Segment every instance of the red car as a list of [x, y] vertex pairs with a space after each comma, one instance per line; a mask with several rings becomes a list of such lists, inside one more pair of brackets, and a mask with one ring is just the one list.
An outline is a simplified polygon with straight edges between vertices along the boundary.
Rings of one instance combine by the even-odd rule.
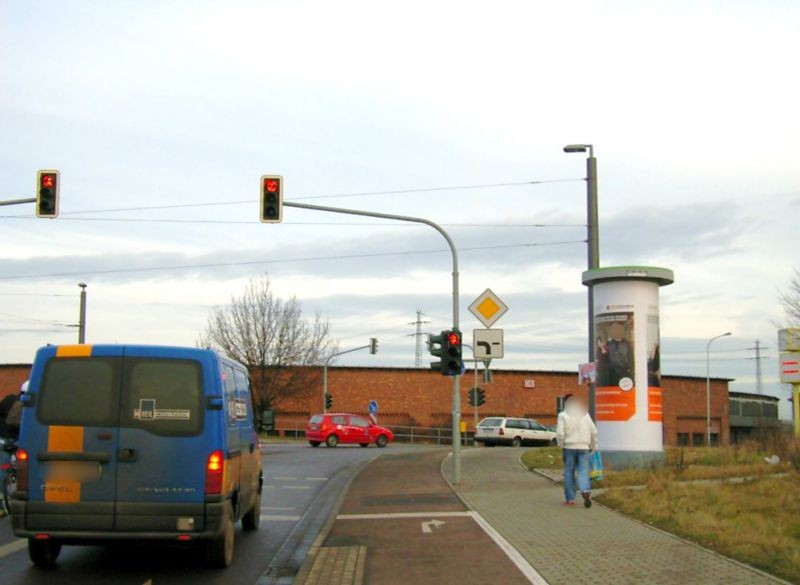
[[317, 447], [324, 442], [327, 447], [335, 447], [339, 444], [358, 444], [362, 447], [367, 447], [371, 442], [380, 448], [386, 447], [389, 442], [394, 440], [394, 435], [389, 429], [373, 424], [365, 418], [357, 415], [340, 413], [317, 414], [311, 417], [306, 428], [306, 437], [312, 447]]

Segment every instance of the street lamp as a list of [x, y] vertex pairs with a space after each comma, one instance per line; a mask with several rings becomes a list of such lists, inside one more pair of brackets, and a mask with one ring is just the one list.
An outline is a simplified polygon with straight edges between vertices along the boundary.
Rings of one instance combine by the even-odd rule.
[[707, 381], [706, 388], [707, 392], [706, 417], [707, 426], [706, 433], [706, 445], [711, 446], [711, 416], [710, 412], [711, 408], [710, 389], [710, 346], [714, 340], [731, 335], [731, 332], [726, 332], [710, 339], [707, 344], [706, 353], [707, 377]]
[[[565, 153], [588, 153], [586, 165], [587, 173], [586, 177], [587, 187], [587, 220], [588, 270], [599, 268], [599, 236], [598, 213], [597, 174], [597, 162], [593, 152], [593, 144], [570, 144], [563, 148]], [[594, 327], [594, 301], [593, 288], [590, 284], [588, 288], [588, 361], [591, 363], [595, 361]], [[595, 418], [595, 384], [591, 383], [589, 389], [589, 409], [591, 416]]]

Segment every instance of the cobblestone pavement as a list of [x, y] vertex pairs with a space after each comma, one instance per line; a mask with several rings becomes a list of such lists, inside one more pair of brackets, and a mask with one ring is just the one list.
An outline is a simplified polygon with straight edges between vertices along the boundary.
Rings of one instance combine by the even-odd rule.
[[[564, 507], [562, 488], [545, 478], [524, 469], [519, 462], [520, 449], [473, 449], [464, 453], [462, 460], [462, 483], [455, 489], [465, 502], [490, 524], [552, 585], [587, 583], [598, 585], [739, 584], [772, 585], [785, 582], [595, 504], [588, 511], [578, 501], [574, 507]], [[451, 479], [451, 457], [442, 465], [446, 478]]]

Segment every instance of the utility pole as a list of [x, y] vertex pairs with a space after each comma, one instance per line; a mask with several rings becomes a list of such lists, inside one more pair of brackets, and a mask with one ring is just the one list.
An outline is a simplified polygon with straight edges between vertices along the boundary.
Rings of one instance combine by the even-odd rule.
[[424, 334], [422, 331], [422, 325], [431, 323], [428, 321], [423, 321], [422, 317], [424, 314], [420, 308], [416, 312], [416, 321], [408, 324], [416, 326], [415, 333], [410, 334], [408, 335], [415, 338], [415, 368], [422, 368], [422, 338]]
[[[587, 262], [589, 271], [600, 267], [599, 248], [598, 190], [597, 167], [597, 160], [593, 153], [593, 144], [572, 144], [564, 147], [565, 153], [588, 152], [586, 161], [587, 203]], [[589, 363], [595, 363], [594, 299], [593, 288], [590, 284], [588, 288], [588, 357]], [[590, 381], [589, 390], [589, 413], [595, 419], [595, 383]]]
[[80, 297], [79, 322], [78, 331], [78, 344], [85, 344], [86, 334], [86, 314], [87, 294], [86, 292], [87, 284], [82, 282], [77, 285], [81, 288]]

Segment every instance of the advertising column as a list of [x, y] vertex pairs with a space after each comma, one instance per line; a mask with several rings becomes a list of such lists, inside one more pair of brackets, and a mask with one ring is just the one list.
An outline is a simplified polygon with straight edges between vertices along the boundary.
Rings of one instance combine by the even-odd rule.
[[586, 271], [583, 276], [583, 283], [594, 288], [594, 336], [596, 363], [596, 419], [601, 448], [605, 460], [617, 467], [644, 465], [663, 459], [662, 401], [660, 366], [660, 336], [659, 287], [671, 283], [674, 277], [668, 269], [648, 267], [614, 267]]

